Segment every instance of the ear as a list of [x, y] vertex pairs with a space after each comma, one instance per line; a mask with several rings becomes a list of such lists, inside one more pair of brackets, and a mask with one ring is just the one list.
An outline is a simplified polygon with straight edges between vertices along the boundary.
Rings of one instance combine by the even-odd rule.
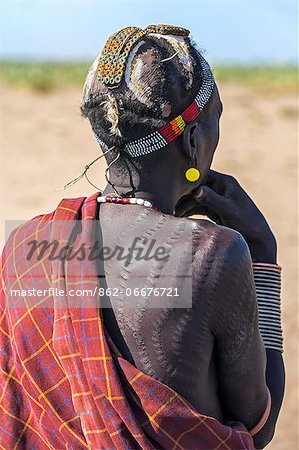
[[199, 128], [200, 128], [197, 122], [193, 121], [193, 122], [188, 123], [185, 128], [183, 135], [183, 151], [188, 159], [193, 163], [197, 162], [198, 155], [199, 135]]

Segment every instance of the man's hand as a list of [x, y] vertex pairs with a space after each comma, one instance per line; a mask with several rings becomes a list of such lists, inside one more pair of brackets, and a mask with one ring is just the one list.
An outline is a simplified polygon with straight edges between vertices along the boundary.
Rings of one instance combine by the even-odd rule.
[[197, 214], [203, 214], [208, 216], [212, 220], [218, 224], [231, 228], [242, 234], [249, 247], [253, 261], [263, 262], [276, 263], [276, 240], [265, 218], [251, 199], [235, 178], [210, 169], [206, 184], [195, 189], [191, 195], [186, 196], [179, 201], [175, 209], [175, 215], [181, 217], [186, 217]]

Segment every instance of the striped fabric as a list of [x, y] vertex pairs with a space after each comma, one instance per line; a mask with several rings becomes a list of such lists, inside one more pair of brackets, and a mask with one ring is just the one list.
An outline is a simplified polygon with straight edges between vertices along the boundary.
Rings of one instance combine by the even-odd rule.
[[277, 264], [267, 263], [253, 263], [253, 272], [257, 296], [259, 319], [259, 328], [265, 347], [271, 349], [276, 350], [283, 354], [283, 335], [281, 319], [281, 275], [282, 267]]
[[59, 238], [52, 220], [76, 220], [82, 226], [75, 238], [76, 245], [91, 239], [89, 223], [97, 217], [97, 193], [89, 198], [63, 200], [54, 213], [38, 216], [13, 232], [6, 245], [2, 259], [2, 280], [0, 326], [1, 369], [0, 376], [0, 448], [5, 450], [22, 449], [34, 450], [87, 449], [211, 449], [254, 449], [252, 437], [240, 421], [227, 426], [212, 418], [200, 414], [182, 397], [165, 385], [144, 374], [120, 356], [106, 333], [97, 301], [74, 307], [71, 298], [66, 294], [62, 305], [54, 294], [34, 299], [24, 297], [24, 304], [15, 304], [9, 290], [18, 288], [23, 289], [45, 289], [55, 286], [67, 288], [74, 286], [93, 288], [98, 281], [91, 276], [96, 270], [92, 261], [77, 267], [78, 278], [69, 277], [74, 261], [54, 262], [45, 257], [40, 260], [26, 260], [26, 249], [33, 236], [37, 240]]

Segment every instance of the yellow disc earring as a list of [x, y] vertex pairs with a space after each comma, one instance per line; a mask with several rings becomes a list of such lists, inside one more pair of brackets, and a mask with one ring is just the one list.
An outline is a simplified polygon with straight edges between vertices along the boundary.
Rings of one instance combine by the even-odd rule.
[[185, 172], [185, 176], [188, 181], [191, 182], [195, 182], [199, 180], [200, 176], [200, 174], [199, 170], [193, 167], [191, 167]]

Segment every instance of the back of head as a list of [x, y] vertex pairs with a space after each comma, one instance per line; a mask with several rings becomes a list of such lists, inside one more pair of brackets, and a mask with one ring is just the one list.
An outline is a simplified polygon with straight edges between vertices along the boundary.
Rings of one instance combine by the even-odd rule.
[[[166, 25], [152, 25], [143, 30], [135, 27], [128, 27], [112, 35], [107, 41], [102, 52], [97, 57], [89, 70], [85, 83], [83, 95], [82, 114], [89, 119], [93, 130], [100, 142], [109, 147], [114, 146], [121, 150], [126, 150], [127, 144], [150, 134], [164, 127], [176, 118], [191, 104], [205, 81], [204, 72], [208, 66], [189, 36], [189, 31], [183, 28]], [[184, 120], [174, 125], [182, 128]], [[211, 82], [207, 89], [211, 91], [213, 87]]]

